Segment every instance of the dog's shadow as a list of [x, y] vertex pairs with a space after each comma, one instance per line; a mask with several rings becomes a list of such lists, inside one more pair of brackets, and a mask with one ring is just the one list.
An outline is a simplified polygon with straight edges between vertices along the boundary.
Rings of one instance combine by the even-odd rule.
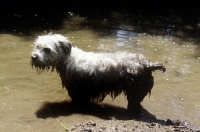
[[146, 110], [147, 109], [142, 108], [140, 114], [134, 115], [134, 116], [129, 114], [126, 109], [122, 107], [118, 107], [113, 105], [104, 103], [94, 104], [95, 103], [89, 104], [84, 104], [76, 105], [69, 101], [64, 101], [62, 102], [44, 102], [44, 103], [39, 110], [36, 111], [36, 115], [38, 118], [42, 118], [44, 119], [50, 117], [57, 118], [55, 117], [64, 116], [68, 116], [72, 114], [81, 114], [92, 115], [98, 117], [102, 119], [108, 120], [113, 118], [119, 120], [128, 120], [132, 119], [146, 122], [153, 123], [158, 123], [164, 125], [166, 121], [158, 119], [153, 115]]

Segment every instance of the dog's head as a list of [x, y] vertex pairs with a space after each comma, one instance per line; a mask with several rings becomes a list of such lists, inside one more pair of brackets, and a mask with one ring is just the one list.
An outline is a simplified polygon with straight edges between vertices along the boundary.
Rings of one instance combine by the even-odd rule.
[[71, 51], [71, 42], [65, 37], [61, 35], [57, 34], [48, 34], [50, 35], [38, 36], [38, 37], [34, 43], [33, 52], [32, 50], [31, 59], [31, 65], [36, 67], [36, 70], [42, 70], [46, 69], [49, 70], [52, 66], [52, 70], [57, 64], [58, 66], [59, 61], [63, 61], [61, 59], [65, 58], [69, 56]]

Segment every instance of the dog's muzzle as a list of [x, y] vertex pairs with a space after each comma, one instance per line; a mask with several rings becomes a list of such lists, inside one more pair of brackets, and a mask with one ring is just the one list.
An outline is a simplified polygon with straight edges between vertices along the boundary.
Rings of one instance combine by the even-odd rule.
[[37, 56], [32, 55], [31, 58], [32, 61], [36, 61], [37, 60]]
[[39, 65], [40, 63], [40, 62], [38, 57], [34, 55], [31, 56], [31, 61], [32, 65]]

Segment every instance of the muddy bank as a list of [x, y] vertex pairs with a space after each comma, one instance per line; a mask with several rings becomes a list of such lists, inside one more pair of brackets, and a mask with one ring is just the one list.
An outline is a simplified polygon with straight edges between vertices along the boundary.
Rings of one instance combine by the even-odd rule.
[[161, 123], [149, 123], [131, 120], [130, 121], [114, 120], [98, 120], [94, 121], [94, 120], [82, 123], [75, 125], [72, 127], [70, 129], [71, 132], [102, 132], [106, 131], [115, 132], [128, 132], [135, 131], [142, 132], [149, 131], [154, 132], [152, 131], [161, 132], [174, 132], [172, 131], [179, 132], [200, 132], [200, 129], [192, 126], [188, 123], [189, 122], [176, 120], [167, 119], [167, 120]]

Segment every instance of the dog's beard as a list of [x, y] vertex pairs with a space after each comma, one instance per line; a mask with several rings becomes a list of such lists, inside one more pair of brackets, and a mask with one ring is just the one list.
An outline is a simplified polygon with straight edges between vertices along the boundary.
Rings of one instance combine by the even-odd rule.
[[33, 70], [34, 67], [35, 69], [38, 73], [40, 73], [46, 70], [48, 72], [51, 68], [51, 72], [53, 72], [55, 68], [56, 67], [49, 62], [45, 62], [47, 63], [43, 64], [37, 61], [35, 62], [32, 60], [30, 60], [30, 62]]
[[35, 58], [31, 58], [30, 62], [32, 67], [32, 69], [34, 69], [39, 73], [44, 72], [42, 71], [47, 71], [47, 73], [50, 69], [52, 73], [53, 72], [56, 66], [56, 64], [59, 56], [56, 56], [57, 54], [55, 56], [57, 59], [53, 58], [52, 59], [52, 54], [49, 54], [45, 56], [39, 56]]

